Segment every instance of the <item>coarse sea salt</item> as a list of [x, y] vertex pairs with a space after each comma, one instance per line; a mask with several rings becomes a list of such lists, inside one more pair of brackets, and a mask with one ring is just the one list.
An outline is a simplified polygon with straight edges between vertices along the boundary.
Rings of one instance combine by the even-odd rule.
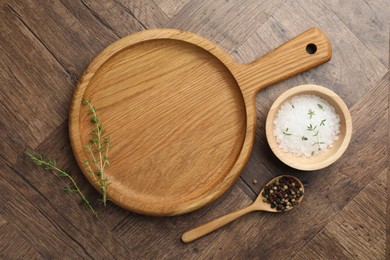
[[303, 156], [310, 157], [319, 154], [331, 146], [338, 137], [340, 125], [340, 118], [333, 106], [323, 99], [314, 95], [296, 95], [282, 104], [274, 120], [274, 134], [280, 147], [286, 152], [298, 157]]

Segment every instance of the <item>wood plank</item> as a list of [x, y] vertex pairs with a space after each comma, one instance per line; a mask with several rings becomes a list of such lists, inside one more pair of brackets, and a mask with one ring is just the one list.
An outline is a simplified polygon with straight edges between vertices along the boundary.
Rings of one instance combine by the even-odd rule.
[[388, 58], [389, 48], [388, 41], [389, 43], [389, 33], [388, 35], [389, 27], [390, 15], [389, 2], [385, 0], [368, 1], [364, 0], [346, 1], [340, 0], [333, 0], [329, 1], [324, 1], [326, 4], [351, 31], [387, 68], [389, 64]]
[[199, 34], [218, 44], [228, 52], [239, 46], [262, 24], [272, 15], [285, 0], [272, 0], [260, 1], [252, 0], [241, 2], [238, 6], [235, 1], [218, 0], [216, 1], [203, 1], [205, 2], [192, 1], [188, 2], [184, 8], [174, 16], [174, 18], [165, 26], [179, 29], [186, 30]]
[[125, 11], [130, 13], [142, 24], [145, 29], [150, 29], [154, 28], [163, 27], [169, 20], [169, 18], [154, 1], [134, 0], [115, 0]]
[[1, 240], [0, 249], [1, 247], [0, 254], [0, 258], [5, 259], [22, 259], [26, 258], [33, 259], [38, 259], [43, 257], [35, 250], [29, 242], [28, 243], [21, 234], [21, 233], [14, 229], [13, 224], [9, 222], [0, 214], [0, 242]]
[[1, 97], [0, 110], [0, 147], [7, 152], [6, 160], [13, 163], [25, 148], [26, 143], [35, 148], [43, 139], [61, 123], [67, 115], [73, 84], [71, 77], [25, 25], [19, 20], [8, 6], [4, 5], [0, 10], [0, 18], [3, 22], [0, 28], [0, 79], [2, 83], [0, 87]]
[[386, 207], [387, 203], [386, 192], [386, 187], [388, 179], [388, 168], [386, 168], [377, 176], [336, 216], [307, 244], [292, 259], [385, 259], [386, 245]]
[[[387, 196], [386, 225], [386, 259], [390, 259], [390, 246], [388, 246], [390, 243], [390, 187], [390, 175], [389, 177], [390, 169], [390, 131], [388, 131], [388, 143], [387, 158], [388, 162], [387, 183], [386, 191], [387, 189]], [[390, 129], [390, 114], [389, 112], [388, 123], [388, 129]], [[388, 107], [390, 107], [390, 99], [389, 97]], [[389, 58], [390, 60], [390, 56], [389, 54]]]
[[[31, 241], [32, 245], [45, 257], [64, 258], [68, 257], [97, 258], [106, 257], [110, 258], [117, 257], [124, 258], [135, 257], [134, 253], [128, 251], [127, 246], [113, 235], [110, 229], [110, 225], [106, 225], [106, 221], [110, 221], [110, 217], [106, 219], [104, 213], [95, 218], [87, 208], [80, 207], [78, 197], [75, 193], [67, 194], [62, 191], [64, 186], [69, 185], [68, 181], [53, 174], [45, 171], [41, 168], [32, 164], [27, 157], [21, 157], [13, 167], [0, 162], [0, 170], [1, 176], [0, 189], [1, 205], [4, 205], [4, 217], [17, 225], [22, 230], [26, 240]], [[85, 194], [100, 212], [104, 209], [98, 207], [96, 199], [101, 197], [85, 179], [74, 160], [67, 135], [67, 121], [59, 127], [36, 149], [46, 156], [57, 160], [59, 167], [63, 167], [70, 171], [72, 175]], [[67, 252], [58, 251], [60, 247]]]
[[[386, 222], [386, 246], [386, 259], [390, 259], [390, 246], [388, 246], [390, 243], [390, 187], [390, 175], [389, 177], [390, 171], [390, 131], [388, 131], [388, 147], [387, 154], [388, 166], [387, 185], [386, 190], [387, 188], [387, 201]], [[387, 121], [388, 125], [388, 129], [390, 129], [390, 114], [389, 112]], [[390, 28], [389, 30], [389, 47], [390, 45]], [[389, 76], [387, 84], [390, 85], [390, 78]], [[389, 97], [388, 103], [388, 107], [390, 107], [390, 99]], [[389, 65], [390, 63], [390, 50], [389, 52]]]
[[[41, 211], [42, 207], [51, 208], [52, 204], [42, 197], [25, 182], [21, 181], [17, 174], [13, 169], [1, 162], [0, 165], [0, 170], [2, 181], [0, 184], [0, 201], [3, 206], [2, 214], [7, 221], [13, 223], [17, 226], [18, 230], [26, 240], [31, 242], [32, 246], [42, 254], [46, 258], [58, 256], [59, 252], [64, 257], [77, 257], [92, 258], [72, 237], [73, 234], [69, 235], [68, 230], [72, 233], [76, 233], [74, 227], [72, 229], [70, 224], [64, 225], [64, 221], [60, 221], [61, 217], [51, 220], [53, 211], [47, 214]], [[60, 252], [57, 251], [58, 247], [62, 249]], [[58, 212], [54, 213], [59, 216]], [[26, 172], [34, 172], [34, 170]], [[10, 182], [9, 178], [13, 178]], [[27, 196], [23, 195], [24, 192]]]
[[[258, 57], [259, 53], [263, 54], [304, 30], [316, 25], [327, 33], [333, 43], [333, 57], [328, 63], [268, 88], [258, 94], [256, 103], [257, 121], [256, 140], [251, 157], [242, 175], [245, 180], [254, 189], [260, 190], [251, 183], [254, 178], [261, 180], [263, 175], [266, 179], [278, 174], [289, 172], [296, 173], [297, 171], [281, 164], [269, 148], [265, 136], [265, 124], [267, 113], [272, 104], [280, 94], [292, 87], [303, 84], [315, 84], [322, 85], [335, 91], [344, 100], [348, 107], [352, 106], [374, 85], [383, 77], [387, 70], [383, 65], [348, 29], [335, 15], [321, 3], [317, 1], [295, 1], [291, 3], [287, 3], [274, 13], [273, 17], [261, 26], [256, 33], [236, 51], [232, 53], [234, 58], [243, 63], [249, 62]], [[311, 16], [306, 15], [311, 12]], [[260, 182], [265, 183], [265, 179]]]
[[144, 27], [130, 11], [125, 8], [119, 3], [115, 1], [102, 1], [86, 0], [82, 0], [82, 2], [89, 10], [94, 16], [114, 32], [117, 37], [120, 38], [132, 33], [146, 29]]
[[170, 18], [174, 17], [183, 7], [184, 9], [185, 4], [189, 2], [189, 0], [153, 0], [156, 4], [157, 5], [163, 10], [166, 15]]
[[[226, 256], [225, 250], [232, 248], [237, 251], [243, 250], [240, 246], [229, 242], [228, 240], [241, 238], [242, 240], [246, 235], [246, 229], [240, 230], [237, 225], [239, 223], [248, 223], [252, 217], [257, 217], [256, 214], [244, 217], [193, 243], [189, 244], [184, 244], [180, 239], [182, 233], [192, 228], [225, 214], [243, 207], [251, 203], [251, 201], [243, 191], [236, 185], [215, 202], [195, 212], [179, 216], [167, 218], [160, 218], [137, 215], [132, 213], [121, 223], [114, 229], [115, 234], [122, 240], [129, 245], [130, 251], [143, 251], [142, 257], [146, 259], [152, 258], [187, 259], [210, 257], [219, 258]], [[148, 245], [148, 250], [141, 249]]]
[[57, 1], [40, 1], [39, 3], [35, 1], [10, 1], [9, 6], [18, 14], [20, 18], [42, 43], [48, 49], [64, 68], [67, 71], [72, 75], [75, 80], [74, 84], [91, 60], [102, 50], [118, 38], [112, 31], [99, 21], [81, 1], [76, 1], [69, 2], [64, 0], [63, 2]]
[[[388, 9], [383, 0], [347, 2], [332, 0], [329, 6], [320, 1], [249, 1], [238, 4], [233, 1], [188, 1], [181, 7], [183, 0], [177, 1], [173, 7], [171, 0], [137, 1], [40, 1], [0, 1], [0, 17], [3, 22], [0, 28], [0, 80], [4, 83], [0, 90], [0, 146], [3, 150], [0, 162], [0, 234], [11, 234], [4, 238], [0, 235], [0, 257], [4, 244], [7, 252], [20, 245], [20, 257], [69, 258], [179, 258], [252, 259], [327, 258], [360, 258], [370, 254], [383, 260], [384, 247], [390, 241], [390, 204], [387, 198], [387, 216], [377, 208], [385, 201], [372, 202], [384, 188], [375, 184], [388, 175], [390, 147], [388, 101], [389, 82], [388, 61], [388, 38], [388, 22]], [[59, 159], [61, 165], [68, 166], [90, 199], [98, 198], [98, 194], [86, 181], [77, 167], [69, 147], [65, 119], [72, 90], [78, 78], [95, 55], [115, 39], [135, 30], [157, 27], [170, 25], [171, 17], [173, 27], [193, 31], [218, 42], [240, 62], [248, 62], [315, 24], [329, 34], [334, 45], [334, 56], [331, 63], [267, 89], [257, 97], [258, 123], [255, 147], [250, 161], [242, 176], [249, 187], [240, 179], [232, 189], [216, 202], [198, 211], [183, 216], [171, 218], [152, 218], [131, 213], [111, 205], [106, 208], [97, 222], [93, 222], [86, 211], [79, 209], [76, 198], [57, 194], [66, 182], [35, 168], [24, 159], [17, 160], [25, 146], [38, 147], [38, 151]], [[269, 149], [265, 140], [263, 126], [268, 109], [277, 96], [289, 87], [304, 83], [325, 84], [341, 95], [351, 109], [354, 126], [353, 140], [345, 155], [332, 166], [321, 171], [304, 173], [293, 170], [280, 163]], [[307, 191], [302, 205], [290, 212], [276, 215], [261, 212], [248, 215], [196, 242], [184, 246], [179, 239], [182, 232], [250, 203], [267, 179], [282, 173], [292, 173], [305, 181]], [[383, 217], [387, 218], [387, 243], [383, 239]], [[362, 206], [371, 203], [373, 211], [363, 211]], [[388, 177], [387, 193], [390, 197], [390, 182]], [[387, 258], [390, 258], [390, 247], [387, 246]], [[250, 40], [234, 52], [246, 39]], [[13, 245], [7, 237], [15, 237]], [[9, 10], [8, 2], [15, 12]]]

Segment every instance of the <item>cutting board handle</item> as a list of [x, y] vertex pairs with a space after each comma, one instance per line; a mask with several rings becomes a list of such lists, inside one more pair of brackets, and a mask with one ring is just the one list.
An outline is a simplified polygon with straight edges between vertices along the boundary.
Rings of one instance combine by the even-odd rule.
[[275, 83], [283, 80], [305, 71], [322, 64], [330, 60], [332, 55], [332, 47], [329, 38], [321, 31], [317, 28], [313, 27], [270, 52], [251, 63], [244, 66], [242, 70], [243, 92], [248, 95], [254, 95], [262, 89]]

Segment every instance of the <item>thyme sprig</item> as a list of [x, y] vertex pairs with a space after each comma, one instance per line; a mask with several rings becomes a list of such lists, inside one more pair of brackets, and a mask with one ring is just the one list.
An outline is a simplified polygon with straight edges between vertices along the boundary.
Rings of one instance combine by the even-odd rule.
[[311, 125], [307, 126], [307, 130], [310, 131], [314, 131], [315, 130], [317, 126], [312, 127], [314, 126], [310, 123], [310, 124]]
[[[319, 130], [315, 131], [317, 127], [317, 125], [314, 126], [310, 123], [308, 127], [307, 125], [307, 130], [313, 132], [313, 137], [316, 137], [316, 142], [312, 145], [318, 145], [318, 151], [322, 150], [321, 149], [321, 144], [324, 144], [324, 142], [321, 142], [319, 139]], [[311, 109], [309, 109], [308, 112], [309, 118], [310, 116], [310, 121], [315, 114], [315, 112]], [[325, 124], [323, 123], [327, 120], [325, 119], [323, 120], [321, 120], [320, 126], [324, 126]], [[323, 106], [321, 104], [317, 104], [317, 105], [320, 109], [324, 110]], [[314, 151], [313, 150], [311, 154], [312, 156], [314, 155]], [[304, 140], [304, 138], [301, 139]]]
[[309, 109], [308, 114], [310, 117], [311, 120], [312, 118], [312, 116], [316, 114], [315, 113], [313, 110]]
[[86, 205], [92, 212], [96, 217], [97, 213], [94, 209], [89, 201], [84, 195], [75, 181], [66, 170], [60, 169], [57, 165], [55, 160], [51, 159], [44, 159], [43, 156], [35, 152], [28, 149], [26, 149], [24, 153], [31, 159], [33, 163], [37, 165], [42, 167], [45, 171], [50, 171], [61, 177], [64, 177], [70, 180], [71, 184], [71, 186], [66, 186], [62, 189], [68, 193], [73, 192], [77, 192], [79, 195], [82, 203]]
[[283, 134], [288, 136], [291, 135], [293, 135], [287, 131], [290, 129], [288, 128], [287, 127], [285, 131], [283, 131]]
[[87, 171], [87, 172], [91, 174], [96, 184], [100, 187], [102, 195], [102, 201], [104, 206], [106, 206], [107, 198], [107, 190], [109, 183], [109, 178], [105, 175], [105, 171], [110, 165], [108, 158], [108, 154], [110, 146], [110, 136], [104, 136], [105, 130], [102, 125], [96, 112], [96, 109], [90, 101], [82, 97], [82, 104], [90, 107], [88, 111], [91, 115], [90, 121], [95, 126], [91, 134], [92, 138], [83, 146], [87, 153], [90, 157], [83, 160], [83, 163]]

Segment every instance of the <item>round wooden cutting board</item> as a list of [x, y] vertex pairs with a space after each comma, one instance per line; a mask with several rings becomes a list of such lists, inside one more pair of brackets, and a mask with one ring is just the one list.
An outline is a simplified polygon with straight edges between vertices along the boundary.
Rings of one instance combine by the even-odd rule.
[[314, 27], [250, 64], [240, 65], [213, 43], [192, 33], [170, 29], [149, 30], [130, 35], [110, 45], [94, 59], [81, 78], [75, 91], [70, 111], [69, 126], [71, 143], [77, 162], [90, 182], [97, 188], [93, 178], [83, 166], [83, 160], [89, 156], [82, 146], [89, 141], [92, 127], [87, 107], [80, 104], [83, 97], [91, 101], [96, 108], [101, 122], [110, 138], [112, 147], [109, 152], [110, 166], [104, 173], [109, 179], [108, 198], [115, 203], [137, 213], [162, 216], [177, 215], [195, 210], [215, 200], [233, 184], [248, 160], [253, 144], [255, 129], [255, 95], [262, 88], [328, 61], [331, 56], [331, 46], [327, 37]]

